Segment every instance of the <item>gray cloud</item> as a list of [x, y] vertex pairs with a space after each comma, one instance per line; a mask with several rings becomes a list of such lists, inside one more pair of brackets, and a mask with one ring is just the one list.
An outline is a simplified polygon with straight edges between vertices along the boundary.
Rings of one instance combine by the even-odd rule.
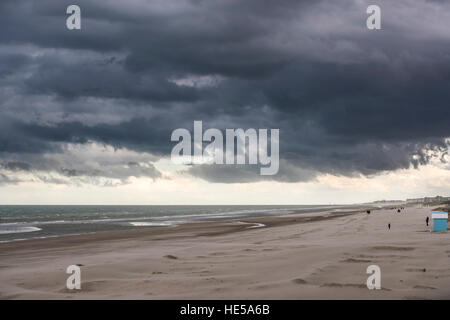
[[1, 173], [0, 174], [0, 185], [10, 183], [15, 183], [9, 179], [5, 174]]
[[[213, 182], [247, 182], [269, 179], [288, 182], [311, 180], [321, 173], [350, 175], [359, 174], [372, 175], [380, 172], [422, 165], [449, 149], [445, 139], [450, 136], [449, 118], [450, 84], [450, 4], [446, 2], [418, 0], [378, 1], [382, 9], [382, 31], [368, 31], [365, 26], [367, 1], [262, 1], [217, 0], [213, 1], [132, 1], [126, 6], [120, 1], [78, 1], [82, 11], [82, 31], [68, 31], [65, 27], [65, 9], [69, 1], [1, 1], [0, 48], [0, 157], [3, 170], [27, 170], [17, 162], [30, 164], [29, 170], [56, 172], [67, 178], [103, 177], [125, 181], [130, 176], [161, 177], [154, 167], [141, 167], [143, 159], [130, 166], [134, 159], [122, 159], [109, 169], [69, 161], [55, 160], [58, 154], [67, 154], [66, 144], [86, 144], [93, 141], [123, 149], [154, 155], [152, 161], [171, 153], [170, 133], [177, 127], [192, 128], [193, 120], [203, 120], [204, 127], [229, 128], [280, 128], [280, 173], [273, 177], [262, 177], [251, 167], [193, 166], [188, 173]], [[189, 85], [196, 79], [221, 79], [204, 85]]]
[[31, 168], [30, 164], [26, 163], [27, 162], [15, 161], [10, 161], [12, 162], [7, 162], [1, 166], [3, 168], [7, 170], [14, 171], [29, 171]]
[[260, 175], [260, 166], [256, 165], [210, 165], [206, 164], [198, 165], [194, 165], [188, 169], [187, 174], [202, 178], [203, 179], [210, 182], [231, 183], [245, 183], [271, 180], [281, 182], [304, 182], [313, 180], [317, 176], [318, 172], [314, 168], [304, 169], [285, 160], [281, 160], [279, 172], [275, 175], [271, 176], [264, 176]]
[[[84, 145], [66, 147], [57, 152], [17, 154], [16, 153], [2, 154], [6, 161], [0, 164], [0, 171], [3, 183], [15, 183], [21, 181], [39, 181], [47, 183], [65, 184], [77, 184], [88, 183], [105, 186], [111, 185], [126, 184], [130, 182], [130, 177], [145, 177], [153, 179], [163, 178], [162, 173], [154, 167], [154, 161], [158, 159], [150, 154], [134, 152], [129, 150], [119, 149], [114, 150], [98, 143], [89, 142]], [[19, 158], [26, 158], [27, 162], [22, 162]]]

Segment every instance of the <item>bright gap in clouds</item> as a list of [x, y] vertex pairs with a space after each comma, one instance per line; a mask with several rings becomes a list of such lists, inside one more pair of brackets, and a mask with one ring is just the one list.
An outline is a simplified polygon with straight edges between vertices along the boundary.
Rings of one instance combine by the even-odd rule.
[[189, 174], [187, 166], [173, 164], [169, 158], [158, 158], [150, 154], [136, 152], [124, 149], [117, 149], [95, 143], [84, 145], [68, 145], [64, 154], [51, 155], [55, 169], [50, 171], [48, 167], [39, 168], [38, 158], [33, 169], [23, 170], [16, 168], [2, 169], [2, 173], [11, 181], [1, 185], [0, 204], [97, 204], [120, 205], [205, 205], [236, 204], [273, 205], [320, 204], [339, 204], [358, 203], [386, 199], [401, 199], [418, 197], [426, 195], [447, 195], [450, 183], [450, 171], [446, 154], [417, 169], [412, 168], [386, 172], [369, 177], [360, 175], [350, 176], [320, 174], [315, 178], [306, 182], [289, 183], [273, 181], [264, 181], [245, 183], [211, 183]]

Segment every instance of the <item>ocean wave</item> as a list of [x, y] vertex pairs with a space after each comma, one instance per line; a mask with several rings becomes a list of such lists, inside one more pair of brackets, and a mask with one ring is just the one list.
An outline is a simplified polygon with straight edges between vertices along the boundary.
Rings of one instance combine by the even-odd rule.
[[[187, 207], [160, 209], [159, 208], [152, 212], [152, 208], [144, 208], [139, 212], [128, 210], [114, 212], [100, 210], [88, 215], [81, 206], [79, 215], [68, 214], [63, 213], [31, 215], [25, 218], [24, 214], [14, 217], [18, 220], [11, 221], [9, 217], [2, 216], [0, 211], [0, 234], [9, 234], [31, 232], [43, 230], [39, 235], [43, 233], [57, 233], [60, 224], [61, 226], [61, 234], [66, 234], [67, 232], [90, 231], [94, 229], [97, 231], [106, 230], [114, 230], [123, 227], [152, 227], [178, 225], [189, 222], [210, 221], [214, 221], [224, 219], [242, 219], [246, 217], [287, 215], [292, 213], [313, 212], [331, 210], [345, 210], [347, 206], [325, 205], [317, 205], [313, 206], [298, 206], [278, 207], [274, 206], [262, 207], [237, 207], [233, 206], [229, 207]], [[248, 227], [250, 228], [256, 228], [264, 226], [255, 224]], [[93, 228], [87, 225], [95, 225]], [[53, 221], [50, 217], [54, 217]]]
[[150, 222], [138, 221], [136, 222], [129, 222], [130, 225], [139, 227], [140, 226], [155, 226], [153, 227], [162, 226], [171, 226], [172, 224], [173, 223], [165, 222]]
[[256, 222], [254, 223], [250, 222], [238, 221], [239, 224], [249, 224], [252, 226], [247, 227], [247, 229], [258, 228], [266, 227], [266, 225], [262, 223], [256, 223]]
[[0, 234], [5, 234], [20, 233], [33, 232], [43, 230], [37, 227], [27, 226], [24, 227], [16, 227], [4, 228], [0, 228]]

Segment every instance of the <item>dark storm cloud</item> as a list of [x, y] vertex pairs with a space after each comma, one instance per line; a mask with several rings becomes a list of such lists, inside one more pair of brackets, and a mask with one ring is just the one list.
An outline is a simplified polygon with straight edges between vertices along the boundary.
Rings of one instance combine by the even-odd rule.
[[15, 171], [21, 171], [21, 170], [25, 171], [29, 171], [31, 167], [29, 163], [18, 161], [12, 161], [10, 162], [6, 162], [6, 163], [2, 165], [2, 167], [8, 170]]
[[[361, 173], [367, 175], [425, 164], [448, 149], [445, 138], [450, 137], [450, 6], [447, 2], [418, 0], [378, 1], [382, 9], [382, 31], [368, 31], [365, 25], [367, 3], [352, 0], [334, 1], [261, 0], [151, 1], [79, 1], [82, 12], [82, 30], [68, 31], [65, 27], [65, 10], [69, 1], [4, 1], [0, 3], [2, 18], [0, 22], [0, 92], [2, 116], [0, 120], [0, 154], [5, 163], [33, 163], [37, 170], [56, 171], [67, 177], [96, 176], [124, 179], [128, 176], [161, 177], [155, 168], [131, 164], [105, 171], [65, 160], [50, 164], [51, 155], [64, 153], [66, 143], [85, 144], [91, 141], [166, 157], [171, 151], [170, 133], [179, 127], [191, 129], [193, 120], [203, 120], [204, 128], [280, 128], [280, 172], [274, 177], [262, 177], [254, 167], [194, 166], [187, 172], [209, 181], [226, 182], [248, 182], [270, 179], [287, 182], [312, 180], [320, 173], [352, 175]], [[17, 166], [3, 170], [26, 170]]]

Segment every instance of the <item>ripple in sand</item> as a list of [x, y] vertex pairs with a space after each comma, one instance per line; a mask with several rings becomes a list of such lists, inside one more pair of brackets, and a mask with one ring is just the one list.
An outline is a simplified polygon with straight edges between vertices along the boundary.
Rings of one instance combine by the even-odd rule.
[[293, 279], [292, 282], [298, 284], [307, 284], [307, 281], [303, 279], [299, 278], [295, 279]]
[[412, 288], [417, 289], [428, 289], [433, 290], [437, 289], [435, 287], [420, 285], [416, 285]]
[[[338, 288], [351, 287], [363, 289], [367, 289], [367, 285], [365, 284], [344, 283], [343, 284], [339, 283], [324, 283], [326, 284], [322, 284], [321, 287], [331, 287]], [[382, 288], [379, 290], [390, 291], [392, 290], [387, 288]]]
[[363, 259], [347, 258], [349, 259], [341, 260], [341, 262], [350, 263], [368, 263], [373, 261], [369, 260]]
[[371, 248], [371, 249], [376, 250], [384, 250], [401, 251], [411, 251], [416, 249], [412, 247], [408, 247], [390, 246], [376, 246]]

